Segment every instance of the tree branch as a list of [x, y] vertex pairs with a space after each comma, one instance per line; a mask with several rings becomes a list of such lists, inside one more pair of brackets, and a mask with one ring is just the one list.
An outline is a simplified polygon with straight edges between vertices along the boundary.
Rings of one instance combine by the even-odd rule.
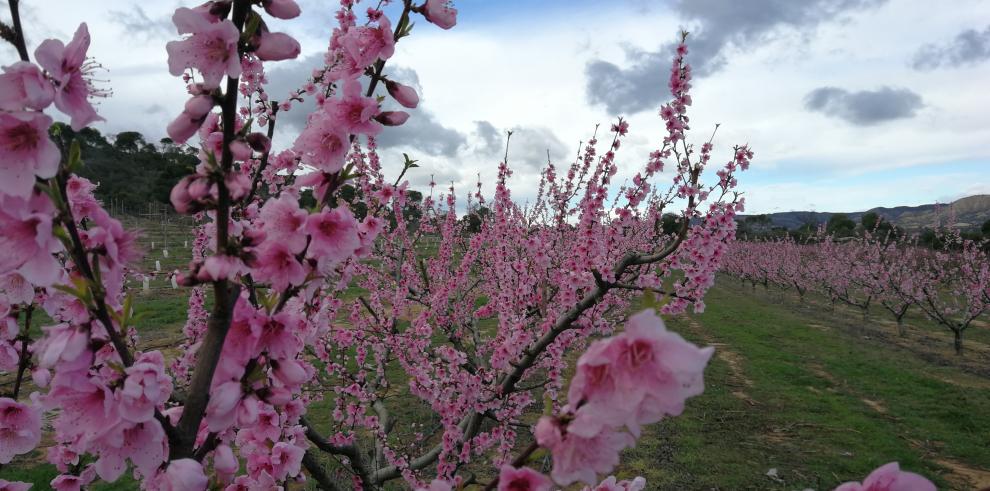
[[19, 0], [8, 0], [10, 10], [13, 24], [13, 38], [12, 42], [17, 50], [21, 61], [30, 61], [24, 37], [23, 30], [20, 18], [19, 7]]
[[[197, 433], [208, 403], [213, 376], [231, 323], [233, 308], [241, 288], [225, 280], [214, 281], [214, 307], [207, 325], [207, 331], [197, 355], [197, 365], [191, 381], [189, 393], [178, 426], [177, 441], [172, 442], [170, 456], [171, 460], [192, 457]], [[238, 78], [228, 76], [226, 91], [221, 102], [223, 130], [223, 143], [221, 163], [221, 171], [224, 176], [232, 169], [233, 157], [229, 144], [234, 141], [238, 93]], [[227, 253], [229, 237], [228, 223], [230, 218], [231, 197], [223, 179], [218, 181], [218, 204], [216, 214], [216, 255], [223, 255]], [[250, 9], [249, 0], [234, 0], [232, 21], [240, 33]]]

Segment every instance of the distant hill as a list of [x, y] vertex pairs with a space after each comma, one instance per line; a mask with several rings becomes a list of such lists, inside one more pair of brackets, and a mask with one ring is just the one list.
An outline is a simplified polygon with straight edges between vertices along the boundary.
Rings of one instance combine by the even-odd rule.
[[86, 128], [76, 133], [66, 124], [58, 123], [52, 127], [52, 135], [62, 148], [68, 148], [74, 139], [80, 143], [83, 165], [78, 174], [99, 185], [94, 193], [109, 209], [119, 213], [134, 213], [146, 210], [149, 203], [169, 204], [169, 194], [174, 185], [183, 176], [193, 172], [198, 160], [193, 147], [178, 145], [166, 138], [157, 143], [147, 142], [139, 132], [122, 132], [108, 138], [93, 128]]
[[[936, 222], [936, 216], [940, 215], [943, 222], [949, 218], [950, 208], [954, 214], [954, 226], [963, 229], [979, 228], [985, 221], [990, 220], [990, 195], [976, 195], [963, 198], [948, 204], [929, 204], [917, 206], [879, 207], [859, 212], [845, 213], [850, 219], [859, 222], [863, 214], [873, 212], [902, 228], [914, 230], [933, 226]], [[796, 229], [805, 224], [817, 225], [826, 223], [835, 212], [791, 211], [767, 214], [771, 221], [772, 226]], [[747, 215], [741, 215], [739, 219], [744, 219]]]

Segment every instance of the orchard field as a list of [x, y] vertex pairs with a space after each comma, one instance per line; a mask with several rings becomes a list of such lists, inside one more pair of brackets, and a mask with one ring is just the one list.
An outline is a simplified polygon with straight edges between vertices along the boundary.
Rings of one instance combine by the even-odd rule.
[[[706, 297], [707, 308], [703, 314], [684, 314], [668, 320], [668, 326], [699, 345], [715, 346], [716, 353], [706, 372], [706, 393], [691, 400], [684, 415], [648, 429], [636, 449], [627, 450], [616, 476], [646, 476], [652, 490], [830, 489], [854, 476], [863, 475], [887, 458], [923, 472], [945, 490], [972, 490], [990, 486], [990, 414], [990, 337], [986, 316], [969, 335], [965, 357], [955, 356], [950, 335], [919, 314], [906, 316], [907, 335], [898, 336], [896, 323], [881, 311], [873, 311], [865, 323], [858, 308], [841, 305], [833, 309], [826, 298], [810, 295], [802, 303], [795, 292], [741, 283], [737, 278], [721, 273]], [[140, 333], [146, 349], [161, 349], [171, 357], [178, 355], [189, 289], [172, 289], [164, 274], [151, 281], [149, 292], [142, 293]], [[134, 270], [152, 272], [157, 260], [165, 273], [189, 261], [189, 251], [175, 240], [184, 236], [182, 222], [162, 226], [162, 219], [131, 218], [127, 222], [143, 232], [138, 242], [147, 254]], [[2, 469], [0, 478], [36, 483], [41, 488], [59, 473], [46, 463], [38, 450], [32, 467]], [[126, 477], [117, 483], [96, 485], [93, 489], [130, 489], [137, 484]], [[436, 245], [426, 245], [421, 252], [424, 258], [436, 253]], [[168, 259], [160, 252], [166, 240], [172, 240]], [[346, 295], [356, 297], [361, 290], [351, 287]], [[134, 278], [134, 289], [141, 289], [141, 281]], [[318, 489], [310, 484], [298, 489]]]

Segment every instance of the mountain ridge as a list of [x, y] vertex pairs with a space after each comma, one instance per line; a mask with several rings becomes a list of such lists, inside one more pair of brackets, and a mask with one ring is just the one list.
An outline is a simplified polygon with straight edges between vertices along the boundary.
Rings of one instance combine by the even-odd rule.
[[[858, 223], [864, 214], [873, 212], [897, 226], [910, 230], [915, 230], [935, 226], [940, 219], [943, 223], [954, 215], [952, 226], [964, 229], [979, 228], [985, 221], [990, 220], [990, 195], [982, 194], [965, 197], [949, 203], [937, 203], [914, 206], [875, 207], [868, 210], [848, 213], [805, 211], [793, 211], [762, 214], [768, 216], [773, 227], [784, 227], [788, 229], [795, 229], [807, 224], [815, 226], [826, 223], [833, 215], [843, 214]], [[755, 215], [738, 215], [740, 220], [761, 214]]]

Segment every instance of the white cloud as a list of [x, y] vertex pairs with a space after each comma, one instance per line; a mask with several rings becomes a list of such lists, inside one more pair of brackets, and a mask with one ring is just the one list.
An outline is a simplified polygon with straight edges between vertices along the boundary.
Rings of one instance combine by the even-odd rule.
[[[876, 8], [861, 9], [818, 24], [814, 31], [775, 30], [772, 36], [758, 36], [743, 46], [729, 45], [725, 67], [695, 84], [692, 117], [695, 141], [703, 142], [716, 122], [720, 123], [714, 163], [727, 161], [732, 143], [749, 143], [757, 152], [753, 167], [760, 171], [741, 178], [752, 212], [799, 208], [814, 204], [820, 211], [915, 203], [990, 188], [990, 177], [961, 170], [953, 161], [990, 161], [990, 121], [985, 114], [990, 98], [983, 85], [990, 79], [990, 62], [928, 71], [913, 70], [911, 63], [920, 46], [943, 42], [976, 25], [974, 19], [990, 19], [990, 3], [978, 0], [957, 0], [951, 9], [935, 8], [923, 0], [891, 0]], [[572, 159], [579, 141], [588, 140], [598, 122], [603, 137], [611, 122], [604, 108], [587, 103], [585, 66], [596, 58], [623, 65], [630, 50], [653, 50], [673, 37], [684, 20], [663, 4], [630, 0], [603, 10], [598, 3], [545, 15], [543, 3], [512, 3], [517, 12], [482, 22], [465, 15], [461, 24], [448, 32], [418, 21], [412, 36], [401, 41], [392, 63], [414, 69], [423, 88], [422, 105], [440, 124], [466, 135], [467, 141], [453, 156], [415, 156], [424, 163], [412, 180], [423, 184], [433, 172], [440, 183], [453, 179], [463, 192], [473, 188], [479, 172], [489, 193], [500, 156], [477, 151], [484, 139], [476, 133], [477, 121], [486, 121], [496, 128], [543, 128], [560, 142], [560, 168]], [[45, 37], [69, 38], [80, 20], [87, 20], [94, 38], [90, 54], [108, 67], [114, 96], [101, 104], [100, 111], [110, 121], [96, 126], [107, 133], [136, 128], [151, 139], [164, 136], [164, 127], [185, 98], [182, 81], [168, 74], [164, 44], [169, 39], [161, 29], [139, 34], [128, 31], [109, 11], [127, 12], [139, 4], [152, 24], [168, 18], [178, 2], [88, 2], [49, 0], [25, 4], [25, 23], [32, 46]], [[925, 103], [914, 116], [864, 128], [804, 109], [806, 94], [822, 86], [838, 87], [851, 93], [887, 86], [903, 87], [919, 95]], [[642, 166], [649, 151], [660, 143], [664, 130], [653, 108], [630, 117], [631, 132], [619, 154], [619, 184]], [[315, 19], [272, 22], [273, 29], [286, 30], [300, 38], [306, 56], [322, 51], [329, 36], [330, 8], [323, 2], [306, 0], [302, 7], [318, 13]], [[530, 165], [515, 169], [516, 197], [532, 196], [538, 179]], [[545, 160], [545, 148], [534, 140], [514, 148], [510, 160], [516, 162]], [[909, 170], [922, 166], [943, 166], [945, 177], [918, 178]], [[386, 155], [385, 166], [399, 166], [395, 149]], [[4, 64], [13, 61], [13, 51], [4, 46], [0, 52]], [[280, 146], [287, 145], [294, 135], [279, 131]], [[787, 178], [787, 185], [765, 177], [776, 173]], [[458, 5], [463, 12], [473, 7], [467, 2]], [[668, 70], [666, 63], [655, 68], [661, 74]]]

